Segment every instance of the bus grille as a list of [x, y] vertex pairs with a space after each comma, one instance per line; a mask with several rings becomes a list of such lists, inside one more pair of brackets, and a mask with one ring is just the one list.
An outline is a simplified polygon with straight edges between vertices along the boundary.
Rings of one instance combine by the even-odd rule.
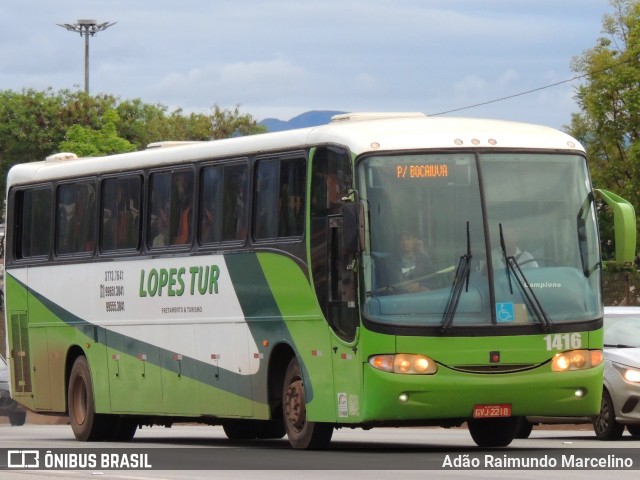
[[504, 373], [510, 373], [530, 370], [537, 367], [537, 364], [503, 364], [501, 365], [458, 365], [448, 367], [454, 370], [467, 373], [497, 374]]

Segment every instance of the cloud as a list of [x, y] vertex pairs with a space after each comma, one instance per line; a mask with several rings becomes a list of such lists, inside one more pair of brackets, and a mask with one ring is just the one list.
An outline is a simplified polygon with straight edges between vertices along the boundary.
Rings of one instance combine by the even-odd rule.
[[302, 68], [281, 57], [268, 60], [224, 64], [210, 63], [192, 68], [185, 72], [173, 71], [157, 79], [143, 92], [145, 96], [161, 99], [170, 105], [200, 105], [201, 109], [210, 107], [215, 104], [222, 105], [232, 105], [250, 103], [264, 99], [266, 91], [272, 101], [290, 95], [295, 95], [307, 91], [306, 87], [309, 82], [308, 73]]

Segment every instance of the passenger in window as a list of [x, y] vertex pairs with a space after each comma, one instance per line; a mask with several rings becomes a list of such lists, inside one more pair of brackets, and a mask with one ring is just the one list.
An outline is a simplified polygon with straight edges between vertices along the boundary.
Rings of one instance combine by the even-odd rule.
[[255, 237], [261, 239], [274, 238], [278, 236], [279, 224], [278, 213], [282, 205], [280, 201], [279, 192], [277, 186], [278, 163], [271, 161], [266, 161], [258, 164], [256, 183], [256, 197], [254, 227], [254, 233]]
[[73, 248], [72, 244], [75, 221], [75, 203], [63, 203], [61, 202], [58, 207], [58, 245], [57, 245], [59, 253], [70, 253]]
[[154, 220], [154, 230], [155, 234], [152, 241], [152, 247], [160, 247], [168, 245], [169, 218], [166, 207], [160, 207]]
[[[246, 168], [235, 168], [235, 172], [232, 173], [229, 185], [225, 185], [225, 194], [226, 198], [224, 203], [225, 209], [225, 215], [224, 236], [223, 240], [227, 241], [232, 240], [241, 240], [245, 238], [247, 233], [245, 212], [247, 207], [246, 202], [246, 197], [247, 179]], [[229, 211], [226, 209], [231, 205]], [[229, 195], [226, 191], [229, 190]]]
[[128, 184], [121, 184], [118, 186], [117, 197], [117, 207], [118, 211], [117, 220], [117, 248], [127, 248], [132, 246], [134, 235], [137, 231], [137, 227], [134, 232], [135, 218], [136, 218], [132, 208], [131, 200], [129, 197], [128, 188]]
[[79, 228], [79, 236], [81, 240], [80, 251], [90, 252], [95, 249], [95, 234], [94, 221], [96, 202], [95, 188], [91, 185], [88, 185], [80, 189], [79, 203], [83, 205], [83, 208], [79, 210], [80, 215], [78, 216]]
[[178, 203], [178, 226], [176, 235], [172, 238], [172, 244], [177, 245], [182, 245], [188, 243], [190, 240], [190, 232], [192, 201], [192, 190], [187, 179], [187, 174], [179, 174], [176, 179], [176, 183]]
[[304, 222], [303, 201], [302, 195], [294, 194], [289, 196], [289, 204], [287, 212], [287, 236], [296, 236], [301, 235], [304, 230], [303, 220]]
[[105, 205], [103, 209], [102, 243], [101, 249], [105, 251], [110, 251], [116, 249], [116, 241], [117, 235], [116, 224], [113, 211]]
[[291, 188], [286, 184], [281, 187], [281, 191], [279, 201], [279, 237], [287, 237], [296, 235], [297, 226], [296, 221], [297, 210], [301, 202], [301, 197], [298, 196], [291, 193]]

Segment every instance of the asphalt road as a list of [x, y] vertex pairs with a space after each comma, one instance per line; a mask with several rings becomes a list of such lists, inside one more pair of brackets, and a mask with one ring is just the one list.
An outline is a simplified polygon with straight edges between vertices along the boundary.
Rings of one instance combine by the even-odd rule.
[[[427, 428], [376, 429], [370, 431], [342, 430], [335, 432], [331, 447], [324, 451], [294, 451], [289, 448], [286, 440], [231, 442], [227, 440], [221, 428], [196, 425], [178, 425], [168, 429], [163, 427], [144, 428], [138, 431], [133, 441], [125, 443], [83, 443], [75, 441], [69, 425], [37, 425], [28, 423], [21, 427], [12, 427], [7, 424], [0, 424], [0, 464], [6, 470], [0, 470], [0, 478], [38, 479], [47, 478], [188, 479], [243, 479], [247, 478], [274, 479], [308, 479], [341, 478], [374, 480], [392, 478], [499, 478], [560, 478], [564, 480], [592, 478], [638, 478], [640, 463], [640, 439], [626, 435], [619, 441], [607, 442], [598, 441], [589, 426], [549, 427], [534, 430], [529, 439], [515, 441], [505, 449], [483, 450], [476, 447], [465, 428], [448, 429]], [[513, 471], [505, 462], [528, 462], [539, 462], [538, 468]], [[20, 457], [27, 464], [32, 461], [35, 450], [39, 453], [40, 470], [20, 468]], [[47, 454], [48, 466], [71, 467], [84, 462], [91, 468], [63, 470], [44, 467]], [[116, 469], [100, 468], [103, 457], [123, 468]], [[595, 457], [604, 459], [602, 466], [580, 465], [575, 461], [596, 462]], [[617, 463], [623, 467], [614, 472], [606, 468], [606, 461]], [[563, 463], [572, 469], [551, 469], [554, 458], [558, 467]], [[6, 469], [9, 460], [14, 468]], [[144, 468], [131, 469], [133, 464]]]

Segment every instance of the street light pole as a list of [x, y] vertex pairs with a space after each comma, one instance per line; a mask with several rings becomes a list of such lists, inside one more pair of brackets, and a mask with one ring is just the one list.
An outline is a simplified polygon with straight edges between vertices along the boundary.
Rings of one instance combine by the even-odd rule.
[[81, 37], [84, 37], [84, 66], [85, 88], [85, 93], [89, 94], [89, 37], [94, 36], [97, 32], [105, 30], [115, 24], [117, 22], [111, 22], [113, 23], [106, 22], [98, 24], [96, 20], [81, 19], [74, 24], [56, 24], [59, 26], [72, 32], [79, 33]]

